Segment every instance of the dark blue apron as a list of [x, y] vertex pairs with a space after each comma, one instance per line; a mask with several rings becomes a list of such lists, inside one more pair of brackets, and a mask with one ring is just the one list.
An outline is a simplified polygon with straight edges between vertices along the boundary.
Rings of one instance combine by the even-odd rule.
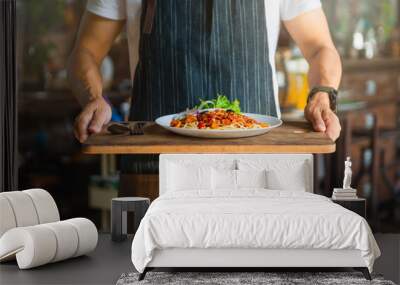
[[[180, 112], [197, 104], [200, 99], [213, 99], [219, 94], [225, 95], [232, 100], [239, 99], [244, 112], [272, 115], [277, 116], [272, 79], [272, 71], [269, 60], [268, 38], [265, 13], [265, 0], [144, 0], [141, 24], [141, 34], [139, 52], [139, 60], [134, 79], [130, 120], [154, 120], [160, 116]], [[158, 163], [155, 156], [131, 156], [130, 159], [123, 158], [122, 168], [125, 173], [157, 173]]]

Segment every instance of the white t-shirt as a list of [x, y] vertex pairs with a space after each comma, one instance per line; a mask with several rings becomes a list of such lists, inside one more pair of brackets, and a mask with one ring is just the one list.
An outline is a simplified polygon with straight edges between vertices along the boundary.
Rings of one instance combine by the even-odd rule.
[[[133, 79], [139, 56], [140, 19], [142, 8], [142, 0], [88, 0], [87, 10], [95, 14], [109, 19], [118, 20], [127, 20], [127, 28], [129, 47], [131, 75]], [[275, 69], [275, 55], [278, 39], [280, 27], [280, 21], [290, 20], [301, 14], [314, 9], [321, 8], [320, 0], [265, 0], [265, 5], [270, 55], [269, 53], [270, 62], [274, 76], [273, 78], [276, 106], [279, 106], [278, 93], [278, 87]], [[278, 116], [280, 116], [279, 108], [277, 108]]]

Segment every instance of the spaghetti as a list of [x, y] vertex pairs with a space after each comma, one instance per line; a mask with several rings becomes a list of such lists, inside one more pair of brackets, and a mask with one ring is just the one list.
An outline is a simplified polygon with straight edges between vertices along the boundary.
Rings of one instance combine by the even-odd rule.
[[188, 112], [178, 116], [171, 121], [170, 125], [171, 127], [193, 129], [213, 129], [217, 130], [238, 129], [253, 129], [266, 128], [270, 126], [266, 123], [257, 121], [249, 117], [231, 110], [217, 109], [213, 109], [209, 110], [200, 111], [192, 112]]

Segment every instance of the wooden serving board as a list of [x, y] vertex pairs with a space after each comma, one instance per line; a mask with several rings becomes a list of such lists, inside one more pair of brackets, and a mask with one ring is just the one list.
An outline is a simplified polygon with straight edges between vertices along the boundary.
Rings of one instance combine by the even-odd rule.
[[155, 124], [151, 123], [144, 130], [145, 134], [136, 136], [126, 134], [122, 135], [114, 135], [105, 131], [99, 134], [93, 135], [83, 144], [83, 152], [89, 154], [141, 154], [182, 153], [331, 153], [335, 151], [335, 144], [323, 133], [314, 132], [308, 123], [304, 122], [286, 122], [282, 126], [272, 130], [264, 135], [246, 138], [224, 139], [206, 139], [181, 136], [170, 132]]

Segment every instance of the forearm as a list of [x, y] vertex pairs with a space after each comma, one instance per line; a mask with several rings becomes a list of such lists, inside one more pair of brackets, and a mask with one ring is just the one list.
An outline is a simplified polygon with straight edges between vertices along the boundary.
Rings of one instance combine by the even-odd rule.
[[308, 58], [309, 66], [310, 64], [309, 75], [309, 84], [311, 87], [319, 85], [332, 87], [336, 89], [338, 88], [341, 80], [342, 70], [340, 57], [337, 52], [336, 49], [328, 47], [321, 47], [313, 54]]
[[102, 96], [102, 80], [99, 63], [95, 59], [93, 55], [89, 51], [84, 48], [80, 48], [79, 51], [75, 50], [72, 54], [69, 62], [68, 69], [68, 77], [71, 88], [75, 96], [81, 105], [81, 106], [85, 106], [89, 101], [96, 99]]
[[[340, 83], [342, 70], [340, 58], [334, 46], [329, 30], [327, 21], [322, 9], [315, 9], [298, 16], [291, 20], [284, 22], [286, 27], [290, 34], [298, 45], [310, 65], [309, 74], [309, 84], [311, 88], [318, 85], [332, 87], [337, 89]], [[338, 118], [330, 107], [329, 93], [320, 92], [314, 94], [311, 100], [309, 100], [305, 109], [305, 117], [313, 124], [313, 128], [317, 131], [324, 132], [333, 140], [338, 139], [340, 132], [340, 123]]]
[[[317, 52], [311, 54], [307, 59], [310, 65], [309, 76], [309, 82], [311, 87], [318, 86], [316, 85], [332, 87], [336, 89], [339, 87], [342, 71], [340, 58], [335, 48], [326, 47], [318, 49]], [[331, 109], [330, 99], [328, 94], [324, 92], [321, 92], [314, 94], [313, 99], [309, 101], [305, 109], [305, 117], [312, 123], [315, 130], [324, 132], [334, 141], [339, 137], [341, 128], [339, 119]]]

